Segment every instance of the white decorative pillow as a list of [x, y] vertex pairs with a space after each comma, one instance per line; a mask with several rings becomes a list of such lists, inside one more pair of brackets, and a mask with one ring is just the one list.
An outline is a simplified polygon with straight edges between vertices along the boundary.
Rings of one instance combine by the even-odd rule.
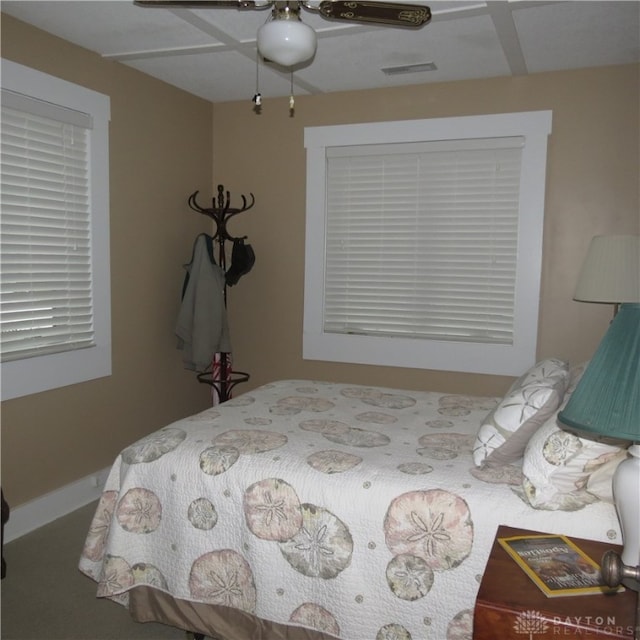
[[521, 458], [531, 437], [557, 409], [562, 400], [569, 381], [569, 368], [566, 362], [556, 359], [547, 359], [536, 364], [514, 383], [497, 407], [489, 413], [479, 428], [474, 445], [473, 456], [475, 465], [502, 465], [511, 463]]
[[612, 480], [613, 474], [619, 463], [626, 458], [627, 453], [625, 448], [581, 438], [563, 430], [558, 422], [556, 414], [550, 419], [532, 437], [526, 448], [523, 464], [523, 489], [527, 500], [535, 509], [576, 511], [598, 499], [612, 502]]

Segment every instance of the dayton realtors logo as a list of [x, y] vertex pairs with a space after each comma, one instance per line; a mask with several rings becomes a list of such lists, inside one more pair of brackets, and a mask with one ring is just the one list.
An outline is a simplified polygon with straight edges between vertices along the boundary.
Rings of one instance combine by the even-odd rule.
[[564, 636], [575, 636], [576, 629], [580, 630], [580, 637], [594, 638], [606, 636], [625, 637], [634, 638], [634, 627], [618, 625], [614, 616], [577, 616], [565, 617], [555, 616], [551, 618], [545, 618], [539, 611], [531, 610], [519, 614], [514, 623], [514, 629], [517, 634], [527, 637], [531, 640], [535, 640], [537, 636], [546, 635], [560, 638]]
[[518, 615], [514, 624], [514, 628], [517, 634], [527, 635], [530, 640], [533, 640], [534, 636], [537, 635], [546, 633], [549, 627], [547, 622], [538, 611], [524, 611]]

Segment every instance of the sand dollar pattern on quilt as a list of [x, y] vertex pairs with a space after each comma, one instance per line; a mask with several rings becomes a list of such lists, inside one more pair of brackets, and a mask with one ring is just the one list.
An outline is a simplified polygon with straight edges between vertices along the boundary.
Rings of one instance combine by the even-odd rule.
[[271, 425], [273, 421], [269, 418], [254, 416], [244, 419], [245, 423], [251, 426], [266, 426]]
[[162, 516], [162, 506], [156, 494], [149, 490], [141, 487], [131, 488], [122, 498], [117, 505], [116, 516], [119, 524], [125, 531], [136, 534], [147, 534], [156, 530], [161, 522]]
[[452, 421], [441, 419], [433, 419], [435, 420], [430, 420], [424, 423], [426, 426], [432, 429], [447, 429], [452, 428], [454, 424]]
[[446, 448], [441, 448], [430, 446], [432, 447], [425, 447], [417, 449], [417, 453], [422, 456], [432, 459], [437, 460], [450, 460], [456, 458], [458, 454], [453, 450]]
[[203, 602], [237, 608], [250, 613], [255, 612], [256, 598], [256, 588], [252, 572], [248, 563], [242, 555], [232, 550], [225, 549], [209, 552], [197, 558], [192, 565], [189, 577], [189, 588], [192, 597]]
[[251, 429], [232, 429], [216, 436], [214, 440], [214, 444], [221, 447], [225, 447], [229, 446], [234, 447], [242, 454], [252, 454], [261, 453], [282, 447], [288, 442], [287, 436], [276, 432], [263, 430]]
[[381, 412], [377, 412], [371, 411], [372, 412], [367, 412], [356, 415], [355, 417], [358, 421], [372, 423], [376, 424], [385, 425], [395, 424], [399, 419], [395, 416]]
[[300, 501], [293, 487], [285, 481], [275, 478], [268, 478], [255, 483], [245, 490], [243, 498], [243, 506], [246, 523], [251, 532], [260, 539], [282, 542], [292, 538], [300, 529], [303, 523], [303, 519]]
[[221, 415], [217, 409], [209, 408], [195, 415], [189, 416], [185, 419], [188, 422], [212, 422]]
[[434, 573], [424, 559], [408, 554], [401, 554], [394, 557], [387, 565], [386, 574], [387, 582], [393, 594], [402, 600], [415, 601], [425, 596], [430, 591], [434, 581]]
[[107, 538], [109, 533], [112, 520], [112, 516], [115, 510], [118, 496], [118, 492], [114, 491], [104, 491], [101, 495], [83, 548], [82, 555], [87, 558], [93, 561], [98, 561], [103, 557]]
[[246, 393], [238, 396], [229, 400], [225, 404], [226, 406], [241, 407], [248, 406], [255, 403], [255, 398]]
[[475, 410], [489, 411], [494, 409], [500, 399], [458, 395], [447, 395], [439, 398], [438, 405], [439, 403], [438, 413], [445, 416], [459, 417], [468, 415]]
[[206, 497], [201, 497], [191, 502], [188, 508], [187, 518], [196, 529], [203, 530], [211, 530], [217, 523], [218, 519], [218, 515], [214, 505]]
[[145, 437], [124, 449], [121, 454], [122, 460], [128, 464], [148, 463], [156, 460], [178, 447], [186, 439], [186, 432], [182, 429], [171, 427], [167, 427], [155, 433]]
[[296, 391], [301, 394], [307, 394], [318, 393], [319, 389], [315, 386], [302, 386], [296, 388]]
[[414, 555], [423, 559], [432, 570], [441, 571], [455, 568], [469, 555], [473, 542], [473, 525], [467, 503], [456, 494], [440, 489], [407, 492], [395, 498], [390, 504], [384, 519], [383, 528], [387, 546], [394, 555], [406, 554]]
[[369, 448], [385, 446], [390, 443], [390, 439], [387, 435], [354, 427], [351, 427], [346, 433], [337, 435], [324, 433], [322, 434], [324, 438], [336, 444], [340, 444], [348, 446], [364, 448]]
[[390, 409], [403, 409], [411, 407], [416, 404], [416, 400], [412, 397], [397, 393], [384, 392], [377, 389], [369, 388], [354, 388], [349, 387], [341, 389], [340, 393], [345, 397], [352, 399], [357, 399], [364, 403], [372, 406]]
[[375, 640], [412, 640], [412, 637], [409, 631], [404, 627], [396, 623], [391, 623], [380, 628], [377, 633]]
[[319, 577], [325, 579], [332, 579], [350, 565], [353, 549], [353, 539], [347, 526], [336, 516], [328, 510], [311, 504], [306, 503], [301, 505], [303, 524], [297, 534], [287, 541], [280, 543], [280, 550], [287, 562], [298, 572], [309, 577]]
[[456, 614], [452, 620], [448, 623], [446, 640], [471, 640], [473, 635], [473, 613], [471, 610], [465, 609]]
[[202, 451], [199, 457], [199, 464], [200, 468], [205, 474], [213, 476], [219, 475], [226, 472], [236, 463], [239, 458], [240, 454], [239, 450], [235, 447], [231, 446], [212, 446]]
[[431, 434], [425, 434], [418, 439], [418, 444], [423, 447], [427, 447], [431, 446], [439, 448], [447, 448], [457, 453], [462, 452], [470, 453], [474, 442], [474, 435], [470, 434], [450, 433], [435, 433]]
[[349, 446], [368, 448], [382, 446], [386, 446], [390, 441], [389, 437], [380, 433], [366, 430], [351, 426], [344, 422], [328, 419], [311, 419], [300, 422], [298, 426], [303, 430], [320, 433], [325, 438], [334, 443]]
[[162, 572], [154, 565], [146, 563], [136, 563], [131, 569], [135, 584], [143, 584], [164, 590], [168, 590], [168, 584]]
[[315, 432], [317, 433], [337, 436], [347, 434], [351, 427], [346, 423], [339, 421], [327, 419], [309, 419], [299, 423], [299, 428], [305, 431]]
[[119, 556], [115, 556], [107, 555], [102, 565], [102, 573], [100, 577], [97, 592], [97, 597], [108, 597], [125, 591], [134, 585], [134, 577], [130, 566], [125, 559]]
[[328, 633], [336, 636], [340, 636], [340, 628], [338, 622], [332, 614], [320, 605], [313, 603], [304, 603], [293, 611], [289, 619], [289, 622], [313, 628], [319, 631]]
[[324, 412], [331, 409], [336, 405], [327, 399], [301, 396], [289, 396], [278, 400], [274, 406], [270, 407], [269, 412], [275, 415], [296, 415], [304, 411], [317, 413], [318, 412]]
[[397, 466], [397, 469], [403, 473], [410, 475], [422, 475], [427, 474], [433, 472], [433, 467], [432, 465], [420, 462], [409, 462], [405, 463], [402, 463]]
[[320, 472], [327, 474], [341, 473], [354, 468], [360, 464], [363, 460], [361, 457], [345, 452], [333, 450], [322, 450], [308, 456], [306, 461], [311, 467]]
[[438, 433], [434, 434], [427, 434], [420, 437], [417, 443], [421, 446], [416, 450], [419, 455], [432, 459], [443, 460], [456, 458], [460, 452], [470, 452], [474, 440], [474, 436], [465, 434], [451, 433]]

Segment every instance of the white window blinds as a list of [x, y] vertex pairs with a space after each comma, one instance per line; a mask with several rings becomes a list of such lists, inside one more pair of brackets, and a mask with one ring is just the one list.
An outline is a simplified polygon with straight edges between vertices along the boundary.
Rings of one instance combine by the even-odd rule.
[[326, 251], [323, 331], [327, 333], [427, 339], [490, 344], [512, 344], [513, 338], [521, 163], [523, 137], [509, 137], [327, 148], [327, 185]]
[[89, 140], [90, 116], [12, 92], [2, 91], [1, 167], [2, 183], [0, 312], [2, 360], [6, 361], [94, 346], [91, 261], [91, 234], [89, 176]]

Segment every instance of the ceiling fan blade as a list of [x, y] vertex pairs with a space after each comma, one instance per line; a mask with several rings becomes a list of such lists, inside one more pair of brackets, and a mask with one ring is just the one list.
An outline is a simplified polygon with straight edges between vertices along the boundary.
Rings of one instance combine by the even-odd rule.
[[243, 9], [247, 9], [264, 8], [270, 6], [274, 2], [262, 0], [134, 0], [135, 5], [147, 7], [181, 7], [186, 8], [213, 7], [229, 7]]
[[402, 4], [394, 2], [323, 0], [317, 9], [323, 17], [330, 19], [364, 22], [417, 28], [429, 22], [431, 18], [431, 12], [428, 6], [412, 4]]

